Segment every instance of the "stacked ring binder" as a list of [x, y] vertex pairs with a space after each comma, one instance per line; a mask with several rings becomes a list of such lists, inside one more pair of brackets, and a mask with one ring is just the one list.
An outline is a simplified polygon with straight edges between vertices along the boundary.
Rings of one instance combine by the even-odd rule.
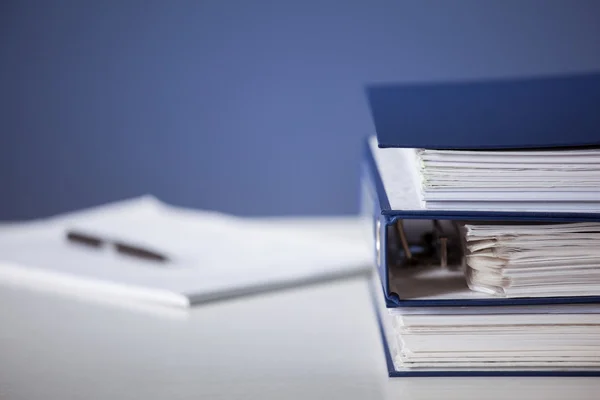
[[600, 376], [600, 112], [600, 75], [586, 74], [569, 76], [438, 84], [378, 85], [367, 89], [377, 136], [367, 139], [362, 176], [362, 210], [372, 221], [374, 263], [378, 273], [373, 289], [390, 376], [495, 375], [536, 376]]

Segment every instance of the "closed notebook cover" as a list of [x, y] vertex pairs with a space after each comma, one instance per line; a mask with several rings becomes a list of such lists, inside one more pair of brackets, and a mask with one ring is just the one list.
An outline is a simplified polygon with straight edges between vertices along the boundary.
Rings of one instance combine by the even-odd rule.
[[600, 114], [597, 109], [600, 102], [600, 73], [531, 78], [514, 78], [461, 82], [391, 84], [378, 84], [367, 87], [368, 99], [380, 147], [403, 147], [441, 149], [505, 149], [600, 146]]

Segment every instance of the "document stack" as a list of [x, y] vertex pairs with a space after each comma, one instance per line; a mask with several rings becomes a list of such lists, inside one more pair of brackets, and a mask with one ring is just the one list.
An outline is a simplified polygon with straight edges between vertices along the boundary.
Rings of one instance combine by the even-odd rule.
[[374, 292], [390, 376], [495, 375], [532, 376], [600, 376], [600, 112], [600, 73], [568, 76], [434, 84], [382, 85], [368, 87], [369, 101], [377, 135], [367, 140], [363, 172], [363, 213], [373, 220], [373, 249], [378, 275]]

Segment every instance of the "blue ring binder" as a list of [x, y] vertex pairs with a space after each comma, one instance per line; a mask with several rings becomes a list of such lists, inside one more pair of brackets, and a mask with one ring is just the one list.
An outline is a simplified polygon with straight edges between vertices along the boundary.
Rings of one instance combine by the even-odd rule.
[[[464, 328], [471, 324], [493, 329], [513, 327], [513, 316], [506, 323], [470, 315], [504, 313], [510, 316], [518, 313], [516, 306], [533, 306], [535, 315], [548, 327], [552, 320], [540, 318], [544, 308], [535, 306], [589, 304], [595, 314], [600, 303], [600, 296], [569, 296], [501, 298], [470, 292], [466, 288], [447, 292], [439, 291], [440, 280], [433, 280], [433, 295], [410, 292], [431, 277], [443, 279], [443, 287], [459, 271], [458, 283], [463, 286], [462, 271], [445, 270], [448, 242], [444, 241], [439, 264], [434, 264], [433, 275], [427, 275], [427, 263], [415, 265], [404, 228], [398, 228], [398, 224], [411, 220], [478, 221], [509, 223], [514, 222], [600, 222], [600, 212], [582, 212], [598, 210], [593, 195], [571, 199], [571, 206], [545, 208], [570, 212], [541, 212], [533, 202], [543, 205], [547, 198], [528, 197], [529, 204], [512, 206], [509, 198], [482, 196], [461, 198], [457, 193], [468, 193], [470, 187], [486, 187], [480, 183], [488, 178], [479, 170], [471, 186], [460, 181], [466, 173], [449, 176], [440, 168], [429, 176], [424, 196], [402, 175], [408, 171], [411, 177], [417, 168], [409, 150], [398, 150], [408, 168], [394, 164], [393, 153], [378, 153], [379, 149], [391, 147], [424, 149], [489, 150], [600, 148], [600, 115], [597, 110], [600, 99], [600, 72], [566, 76], [426, 84], [374, 85], [366, 89], [379, 143], [366, 141], [364, 157], [362, 196], [373, 201], [362, 210], [372, 220], [374, 259], [379, 278], [371, 287], [389, 377], [495, 376], [598, 377], [600, 370], [584, 365], [597, 365], [596, 355], [590, 359], [594, 362], [581, 361], [568, 350], [568, 363], [551, 354], [547, 363], [540, 357], [536, 347], [525, 341], [529, 356], [481, 356], [476, 349], [496, 348], [467, 342], [449, 348], [467, 352], [466, 356], [434, 355], [447, 351], [447, 347], [422, 340], [421, 332], [433, 332], [438, 335], [454, 334], [454, 327]], [[459, 307], [459, 318], [427, 322], [427, 316], [446, 315], [447, 307]], [[395, 313], [404, 328], [397, 330], [390, 328], [384, 312], [399, 309]], [[565, 350], [568, 343], [579, 345], [579, 330], [575, 330], [574, 336], [556, 347]], [[579, 306], [573, 314], [566, 307], [546, 308], [577, 316], [584, 306]], [[484, 204], [478, 208], [490, 211], [461, 211], [476, 201]], [[518, 192], [522, 189], [505, 177], [504, 187]], [[487, 279], [499, 279], [495, 274], [495, 264], [489, 263]], [[425, 318], [411, 320], [404, 314], [426, 314]], [[539, 171], [532, 168], [527, 177], [539, 179]], [[598, 182], [596, 177], [579, 187], [590, 187]], [[461, 245], [455, 240], [452, 244], [456, 256]], [[441, 365], [476, 366], [444, 369]], [[514, 365], [539, 365], [538, 370]], [[514, 368], [494, 369], [494, 365], [508, 365]], [[534, 329], [524, 329], [525, 334], [538, 334]], [[452, 196], [443, 190], [459, 188]], [[531, 322], [526, 318], [519, 326], [523, 328]], [[480, 338], [477, 332], [463, 338]], [[544, 345], [539, 348], [545, 351], [555, 345]], [[435, 252], [423, 253], [427, 257], [441, 254]], [[410, 340], [423, 346], [410, 347]], [[514, 344], [525, 338], [516, 335]], [[505, 211], [495, 211], [493, 207], [504, 207]], [[485, 241], [494, 240], [492, 236], [483, 236]], [[503, 168], [512, 172], [514, 164]], [[520, 197], [510, 193], [515, 203]], [[483, 339], [503, 337], [493, 334]], [[412, 327], [424, 331], [406, 331]], [[472, 326], [464, 332], [475, 332]], [[511, 211], [524, 208], [531, 211]], [[434, 306], [439, 310], [426, 310]], [[478, 257], [490, 257], [484, 253]]]
[[391, 209], [385, 188], [377, 167], [370, 145], [367, 140], [365, 147], [365, 165], [362, 189], [365, 193], [363, 197], [367, 196], [373, 200], [372, 213], [373, 224], [379, 226], [380, 254], [376, 259], [376, 263], [380, 278], [383, 284], [386, 305], [390, 308], [399, 307], [466, 306], [514, 306], [560, 304], [581, 304], [600, 303], [600, 296], [564, 297], [517, 298], [463, 299], [462, 300], [446, 299], [411, 300], [402, 298], [402, 293], [394, 293], [389, 290], [389, 284], [388, 257], [387, 228], [395, 224], [398, 219], [482, 220], [505, 221], [544, 221], [563, 222], [600, 221], [600, 215], [580, 213], [556, 213], [496, 212], [434, 211], [408, 211]]

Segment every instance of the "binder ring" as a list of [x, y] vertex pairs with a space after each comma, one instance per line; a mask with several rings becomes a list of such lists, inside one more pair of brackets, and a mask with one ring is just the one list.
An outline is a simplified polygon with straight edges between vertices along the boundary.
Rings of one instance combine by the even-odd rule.
[[376, 222], [375, 242], [376, 254], [376, 260], [378, 265], [380, 266], [382, 265], [381, 254], [381, 223], [380, 219], [377, 219]]

